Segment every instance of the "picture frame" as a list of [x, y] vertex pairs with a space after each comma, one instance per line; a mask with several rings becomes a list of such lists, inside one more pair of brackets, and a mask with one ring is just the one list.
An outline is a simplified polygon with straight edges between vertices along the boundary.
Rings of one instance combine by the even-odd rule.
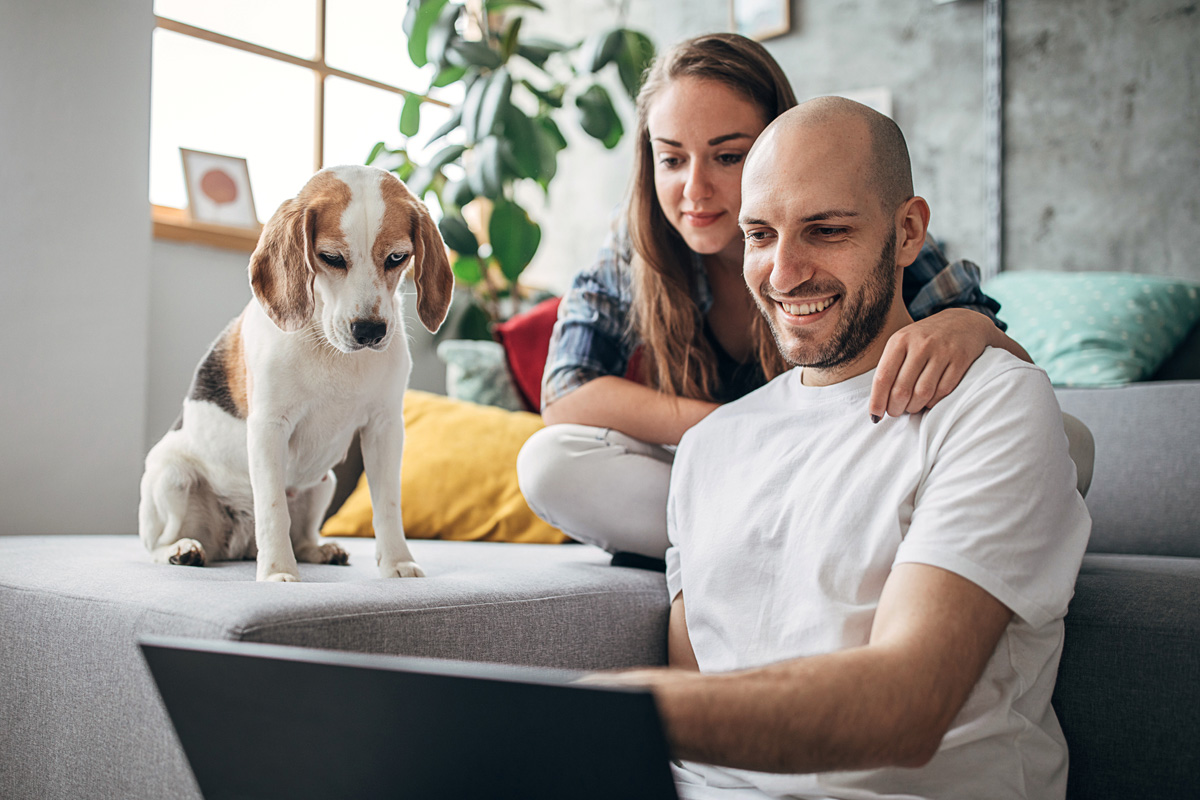
[[188, 202], [188, 214], [193, 221], [242, 229], [258, 230], [259, 226], [254, 203], [247, 162], [245, 158], [193, 150], [180, 147]]
[[790, 7], [790, 0], [730, 0], [730, 24], [733, 31], [752, 39], [759, 41], [783, 35], [791, 30]]

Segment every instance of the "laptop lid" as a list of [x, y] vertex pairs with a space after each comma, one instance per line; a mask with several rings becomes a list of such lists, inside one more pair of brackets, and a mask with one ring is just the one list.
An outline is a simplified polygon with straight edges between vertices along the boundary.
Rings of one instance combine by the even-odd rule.
[[205, 800], [336, 798], [547, 798], [676, 800], [666, 742], [652, 694], [643, 689], [571, 685], [582, 673], [419, 658], [371, 655], [239, 642], [144, 637], [139, 643]]

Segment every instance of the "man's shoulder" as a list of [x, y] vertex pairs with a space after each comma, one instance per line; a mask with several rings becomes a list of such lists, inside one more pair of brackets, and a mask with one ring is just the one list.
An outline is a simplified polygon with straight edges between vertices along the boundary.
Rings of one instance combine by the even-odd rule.
[[966, 372], [958, 387], [950, 394], [950, 398], [961, 392], [965, 396], [977, 391], [985, 390], [989, 385], [1026, 384], [1032, 387], [1040, 387], [1052, 392], [1047, 374], [1041, 367], [1023, 360], [1003, 349], [994, 347], [987, 347]]

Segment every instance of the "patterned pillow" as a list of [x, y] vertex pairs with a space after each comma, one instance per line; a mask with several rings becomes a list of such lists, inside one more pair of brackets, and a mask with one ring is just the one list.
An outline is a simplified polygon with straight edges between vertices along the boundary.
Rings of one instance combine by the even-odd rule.
[[984, 291], [1004, 306], [1000, 316], [1009, 324], [1008, 334], [1026, 348], [1037, 364], [1045, 368], [1053, 384], [1068, 386], [1112, 386], [1148, 378], [1168, 358], [1200, 318], [1200, 285], [1176, 279], [1131, 273], [1018, 271], [1002, 273], [985, 284]]

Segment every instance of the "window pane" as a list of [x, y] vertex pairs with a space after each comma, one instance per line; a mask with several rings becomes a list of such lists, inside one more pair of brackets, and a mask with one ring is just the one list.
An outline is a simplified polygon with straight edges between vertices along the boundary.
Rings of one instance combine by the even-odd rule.
[[432, 65], [419, 69], [412, 64], [407, 51], [407, 42], [402, 25], [406, 4], [397, 0], [328, 0], [326, 10], [326, 62], [329, 66], [402, 88], [425, 92], [433, 75]]
[[[363, 163], [376, 143], [383, 140], [389, 148], [406, 147], [406, 138], [399, 131], [399, 118], [403, 100], [400, 95], [336, 77], [326, 79], [324, 162], [327, 166]], [[449, 109], [425, 102], [421, 108], [420, 132], [407, 142], [410, 155], [419, 163], [432, 155], [432, 151], [446, 143], [440, 140], [431, 149], [427, 145], [429, 138], [450, 116]]]
[[154, 11], [158, 15], [307, 59], [314, 58], [316, 39], [316, 0], [154, 0]]
[[179, 208], [187, 205], [179, 147], [247, 158], [255, 203], [260, 221], [266, 221], [282, 201], [295, 195], [313, 171], [313, 115], [314, 73], [308, 70], [159, 29], [154, 35], [151, 119], [150, 202]]

